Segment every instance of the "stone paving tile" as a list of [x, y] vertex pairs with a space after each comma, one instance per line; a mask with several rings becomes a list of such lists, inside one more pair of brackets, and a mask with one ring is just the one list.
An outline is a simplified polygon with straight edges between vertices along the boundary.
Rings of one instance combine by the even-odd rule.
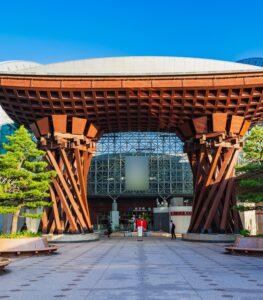
[[105, 239], [92, 243], [70, 244], [60, 244], [59, 253], [55, 255], [26, 258], [15, 258], [5, 272], [0, 273], [0, 299], [31, 300], [67, 299], [90, 300], [101, 300], [105, 299], [130, 300], [137, 299], [141, 300], [200, 299], [215, 300], [220, 299], [263, 300], [263, 259], [259, 257], [232, 256], [224, 253], [224, 244], [189, 243], [178, 240], [174, 241], [169, 239], [145, 238], [143, 242], [139, 242], [135, 239], [116, 238], [111, 240]]

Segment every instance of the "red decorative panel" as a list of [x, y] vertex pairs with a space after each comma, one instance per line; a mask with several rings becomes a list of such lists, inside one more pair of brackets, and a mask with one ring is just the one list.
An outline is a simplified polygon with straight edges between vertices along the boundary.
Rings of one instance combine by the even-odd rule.
[[31, 130], [33, 131], [36, 138], [39, 138], [40, 136], [40, 134], [36, 124], [34, 123], [30, 125]]
[[173, 216], [191, 216], [192, 214], [192, 212], [186, 211], [182, 212], [170, 212], [170, 215]]
[[226, 129], [227, 118], [227, 114], [225, 113], [214, 113], [212, 119], [213, 117], [213, 131], [216, 132], [224, 132]]
[[232, 116], [230, 127], [230, 128], [229, 132], [234, 133], [239, 133], [241, 129], [244, 119], [244, 117], [238, 116]]
[[74, 134], [78, 134], [82, 135], [84, 132], [86, 126], [87, 120], [73, 117], [72, 120], [72, 133]]
[[41, 135], [45, 135], [49, 133], [50, 133], [50, 129], [48, 117], [46, 117], [42, 119], [37, 121], [36, 123], [38, 127], [39, 131]]
[[54, 128], [54, 132], [58, 132], [65, 133], [67, 132], [67, 115], [52, 115], [53, 124]]
[[193, 122], [195, 129], [196, 133], [200, 134], [205, 133], [207, 133], [207, 117], [205, 116], [203, 117], [197, 118], [193, 120]]
[[243, 124], [243, 125], [239, 134], [241, 135], [239, 136], [244, 136], [248, 130], [251, 124], [251, 122], [247, 121], [246, 120]]
[[87, 134], [88, 137], [93, 138], [97, 135], [98, 131], [98, 129], [92, 124], [90, 124]]

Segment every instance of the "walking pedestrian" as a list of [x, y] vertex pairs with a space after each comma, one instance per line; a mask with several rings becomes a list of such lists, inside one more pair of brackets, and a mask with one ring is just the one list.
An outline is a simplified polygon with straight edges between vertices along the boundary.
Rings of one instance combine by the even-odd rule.
[[171, 219], [170, 228], [171, 238], [174, 239], [176, 239], [175, 230], [175, 225], [173, 221]]
[[109, 239], [112, 232], [112, 222], [108, 222], [107, 227], [107, 233]]

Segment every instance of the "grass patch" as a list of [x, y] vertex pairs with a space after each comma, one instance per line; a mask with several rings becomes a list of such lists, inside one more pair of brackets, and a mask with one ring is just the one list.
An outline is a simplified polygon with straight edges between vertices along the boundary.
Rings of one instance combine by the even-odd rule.
[[240, 235], [245, 236], [243, 237], [248, 237], [252, 234], [251, 233], [250, 231], [246, 229], [242, 229], [241, 231], [240, 229]]
[[30, 231], [19, 231], [19, 232], [7, 234], [4, 233], [0, 234], [0, 238], [8, 238], [13, 239], [20, 238], [24, 238], [39, 237], [43, 235], [40, 233], [34, 233]]

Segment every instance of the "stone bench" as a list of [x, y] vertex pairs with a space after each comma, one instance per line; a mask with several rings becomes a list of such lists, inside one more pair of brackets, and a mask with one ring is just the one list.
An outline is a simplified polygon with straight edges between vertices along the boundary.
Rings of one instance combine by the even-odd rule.
[[252, 254], [263, 255], [263, 238], [261, 237], [244, 237], [238, 236], [240, 237], [236, 237], [235, 241], [233, 246], [230, 246], [225, 248], [226, 250], [227, 251], [234, 254]]
[[2, 238], [0, 240], [0, 255], [6, 256], [15, 255], [24, 255], [45, 254], [49, 254], [55, 251], [57, 251], [57, 247], [52, 245], [49, 245], [47, 240], [46, 237], [35, 237], [31, 238], [16, 238], [18, 239]]
[[0, 270], [4, 269], [10, 262], [10, 260], [6, 258], [0, 258]]

